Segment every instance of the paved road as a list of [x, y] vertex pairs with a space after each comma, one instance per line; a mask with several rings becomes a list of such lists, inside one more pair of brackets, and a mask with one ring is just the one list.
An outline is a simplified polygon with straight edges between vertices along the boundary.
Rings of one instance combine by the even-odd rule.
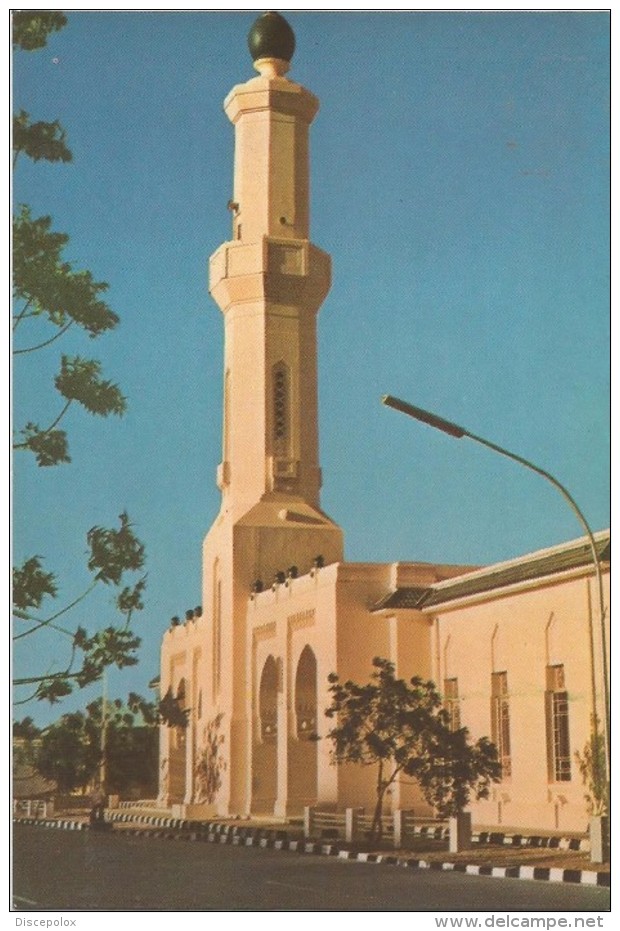
[[56, 830], [16, 825], [14, 833], [14, 900], [16, 909], [29, 911], [162, 910], [180, 911], [221, 910], [437, 911], [444, 910], [491, 911], [508, 910], [593, 911], [603, 913], [609, 909], [608, 889], [415, 870], [296, 853], [129, 836]]

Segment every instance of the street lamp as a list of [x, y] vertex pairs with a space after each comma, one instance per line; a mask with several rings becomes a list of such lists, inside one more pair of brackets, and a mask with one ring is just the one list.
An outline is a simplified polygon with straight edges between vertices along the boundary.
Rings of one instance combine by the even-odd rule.
[[[560, 493], [571, 508], [585, 531], [589, 545], [597, 583], [600, 621], [600, 640], [602, 652], [603, 692], [605, 715], [605, 754], [607, 777], [609, 781], [610, 763], [610, 716], [605, 625], [605, 608], [601, 565], [592, 531], [583, 513], [569, 492], [553, 475], [526, 459], [456, 424], [402, 400], [389, 395], [383, 395], [382, 402], [387, 406], [399, 411], [456, 439], [468, 438], [504, 456], [513, 460], [548, 480]], [[593, 726], [598, 731], [596, 707], [596, 695], [595, 676], [593, 671], [593, 694], [595, 712]]]

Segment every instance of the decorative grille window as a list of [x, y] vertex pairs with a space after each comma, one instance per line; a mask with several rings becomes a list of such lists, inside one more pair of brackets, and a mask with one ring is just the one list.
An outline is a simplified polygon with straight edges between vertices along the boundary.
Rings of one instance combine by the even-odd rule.
[[510, 710], [507, 680], [507, 672], [492, 673], [491, 720], [492, 739], [497, 748], [499, 758], [502, 768], [502, 780], [508, 780], [511, 776], [510, 720]]
[[564, 665], [559, 664], [546, 667], [546, 680], [545, 706], [546, 714], [548, 774], [550, 782], [563, 782], [571, 780], [571, 761], [569, 727], [569, 710], [568, 693], [565, 687]]
[[451, 730], [455, 731], [459, 730], [461, 726], [460, 705], [458, 686], [458, 678], [446, 678], [444, 681], [444, 707], [449, 717], [449, 725]]
[[274, 450], [278, 455], [286, 455], [288, 450], [290, 431], [290, 380], [288, 368], [284, 363], [280, 363], [274, 368], [273, 379], [273, 428]]

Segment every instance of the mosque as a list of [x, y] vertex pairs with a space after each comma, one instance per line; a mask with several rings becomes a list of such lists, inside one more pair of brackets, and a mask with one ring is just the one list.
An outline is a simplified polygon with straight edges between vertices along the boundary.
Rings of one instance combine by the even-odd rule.
[[[366, 682], [375, 655], [393, 661], [398, 677], [424, 676], [436, 682], [455, 727], [468, 726], [474, 739], [487, 734], [498, 747], [503, 776], [488, 799], [471, 805], [474, 824], [574, 830], [584, 830], [588, 814], [575, 754], [590, 738], [593, 717], [605, 721], [610, 533], [605, 531], [495, 565], [481, 567], [406, 562], [379, 564], [345, 562], [342, 529], [321, 510], [317, 402], [317, 313], [331, 286], [330, 257], [309, 240], [309, 127], [320, 105], [311, 92], [287, 78], [296, 39], [286, 19], [271, 11], [258, 17], [249, 34], [249, 46], [258, 76], [233, 88], [223, 106], [236, 131], [231, 236], [210, 258], [210, 292], [222, 312], [225, 332], [222, 461], [216, 472], [222, 507], [203, 543], [202, 606], [171, 622], [162, 642], [160, 690], [187, 713], [187, 727], [161, 727], [159, 803], [191, 817], [267, 814], [282, 818], [300, 814], [304, 806], [373, 808], [375, 775], [369, 767], [332, 765], [328, 740], [311, 738], [327, 732], [328, 674]], [[396, 782], [388, 805], [431, 815], [415, 786]]]

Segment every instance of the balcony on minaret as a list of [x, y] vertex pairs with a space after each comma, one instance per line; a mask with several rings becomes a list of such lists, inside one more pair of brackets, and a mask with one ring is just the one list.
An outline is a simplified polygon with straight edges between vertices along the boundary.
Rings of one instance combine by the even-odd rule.
[[233, 304], [250, 301], [269, 301], [280, 304], [300, 306], [312, 312], [317, 312], [331, 287], [331, 260], [329, 255], [307, 241], [294, 241], [262, 237], [258, 242], [250, 243], [233, 241], [225, 243], [211, 256], [209, 276], [210, 292], [222, 311], [226, 312]]

